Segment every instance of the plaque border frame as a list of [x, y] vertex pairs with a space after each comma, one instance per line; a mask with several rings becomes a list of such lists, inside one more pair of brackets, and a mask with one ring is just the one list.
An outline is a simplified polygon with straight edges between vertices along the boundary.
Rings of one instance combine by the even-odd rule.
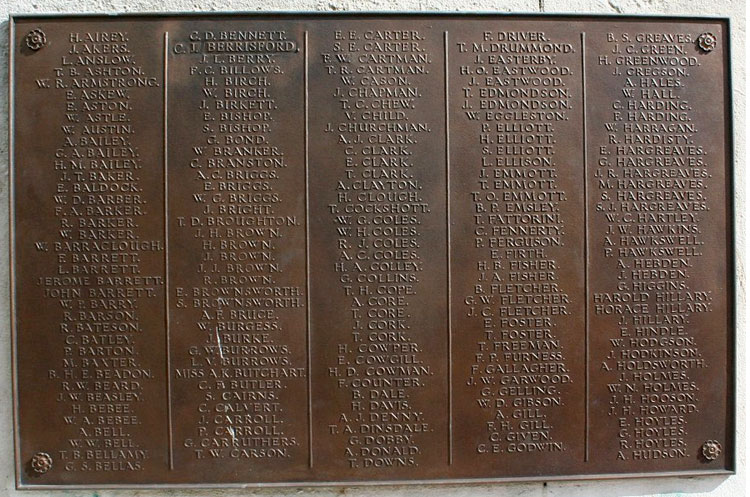
[[[11, 382], [13, 459], [15, 471], [15, 489], [20, 490], [139, 490], [340, 487], [429, 486], [580, 481], [605, 481], [621, 479], [715, 476], [729, 477], [737, 474], [737, 364], [738, 360], [737, 299], [737, 221], [735, 205], [736, 187], [736, 147], [734, 117], [734, 90], [732, 57], [736, 49], [732, 44], [733, 22], [730, 16], [653, 14], [643, 15], [628, 14], [465, 11], [454, 12], [446, 11], [289, 11], [160, 11], [104, 13], [91, 12], [77, 13], [45, 13], [31, 14], [10, 12], [8, 18], [8, 158], [9, 274]], [[23, 467], [20, 455], [20, 445], [17, 367], [18, 363], [17, 336], [15, 243], [16, 239], [15, 204], [15, 86], [15, 36], [17, 21], [46, 20], [127, 19], [149, 18], [156, 19], [181, 18], [228, 19], [237, 17], [302, 19], [343, 18], [474, 18], [556, 19], [646, 21], [722, 22], [725, 26], [726, 52], [724, 90], [726, 158], [725, 178], [727, 290], [727, 394], [726, 431], [732, 446], [725, 447], [726, 465], [719, 469], [663, 471], [644, 473], [580, 473], [565, 475], [389, 480], [361, 480], [210, 483], [74, 484], [30, 484], [23, 481]]]

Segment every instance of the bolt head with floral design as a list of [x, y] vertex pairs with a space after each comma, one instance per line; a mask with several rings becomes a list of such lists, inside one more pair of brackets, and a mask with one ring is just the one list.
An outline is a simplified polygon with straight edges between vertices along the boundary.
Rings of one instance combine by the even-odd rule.
[[709, 461], [712, 461], [718, 458], [721, 453], [721, 446], [719, 442], [715, 440], [709, 440], [704, 443], [702, 447], [702, 454], [705, 459]]
[[700, 35], [697, 40], [697, 44], [700, 49], [705, 52], [709, 52], [713, 50], [717, 44], [717, 40], [716, 36], [711, 33], [707, 32]]
[[36, 51], [40, 49], [46, 45], [47, 41], [45, 33], [40, 29], [34, 29], [27, 34], [25, 39], [27, 47], [32, 50]]
[[53, 464], [52, 459], [50, 455], [44, 452], [38, 452], [32, 457], [31, 462], [31, 466], [34, 471], [39, 474], [43, 474], [47, 472], [51, 469]]

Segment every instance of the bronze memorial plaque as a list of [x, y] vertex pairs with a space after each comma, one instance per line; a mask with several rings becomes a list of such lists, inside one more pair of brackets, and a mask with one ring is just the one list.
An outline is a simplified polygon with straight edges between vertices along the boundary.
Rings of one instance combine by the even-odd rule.
[[10, 71], [13, 345], [17, 486], [24, 488], [280, 485], [535, 480], [652, 475], [730, 474], [734, 467], [734, 292], [731, 117], [728, 21], [714, 18], [373, 14], [208, 14], [204, 15], [18, 16], [11, 18]]

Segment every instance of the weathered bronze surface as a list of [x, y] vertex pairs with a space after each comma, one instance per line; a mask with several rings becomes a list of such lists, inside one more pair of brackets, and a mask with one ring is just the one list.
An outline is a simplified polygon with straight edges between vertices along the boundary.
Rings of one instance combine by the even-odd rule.
[[207, 485], [500, 480], [731, 472], [733, 468], [734, 299], [728, 26], [723, 19], [456, 15], [239, 15], [16, 17], [11, 20], [12, 279], [17, 482], [20, 487]]

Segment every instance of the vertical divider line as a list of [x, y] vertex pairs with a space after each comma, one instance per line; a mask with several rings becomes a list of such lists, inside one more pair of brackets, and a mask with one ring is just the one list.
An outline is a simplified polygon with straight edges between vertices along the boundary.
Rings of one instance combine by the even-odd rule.
[[585, 31], [580, 34], [581, 42], [582, 105], [582, 120], [583, 128], [582, 132], [583, 160], [583, 181], [584, 203], [584, 315], [585, 341], [585, 410], [584, 421], [585, 425], [584, 444], [584, 461], [589, 462], [589, 447], [590, 417], [589, 408], [590, 402], [589, 398], [590, 382], [590, 348], [589, 339], [590, 335], [589, 322], [589, 237], [588, 214], [588, 191], [587, 180], [588, 176], [587, 145], [587, 123], [586, 114], [587, 110], [586, 89], [585, 38]]
[[451, 235], [450, 212], [450, 189], [451, 185], [450, 170], [450, 148], [449, 144], [450, 138], [449, 89], [448, 42], [448, 31], [444, 31], [444, 88], [445, 110], [445, 143], [446, 165], [446, 238], [447, 286], [447, 362], [448, 388], [448, 464], [452, 466], [453, 460], [453, 402], [452, 379], [452, 318], [451, 305], [452, 301], [451, 294]]
[[312, 408], [311, 340], [310, 269], [309, 224], [310, 220], [309, 197], [309, 116], [308, 49], [308, 31], [304, 31], [303, 53], [304, 65], [303, 75], [304, 97], [304, 158], [305, 180], [305, 263], [306, 285], [306, 339], [307, 357], [308, 423], [308, 441], [309, 467], [313, 468], [313, 450], [312, 441], [313, 437]]
[[174, 470], [173, 437], [172, 405], [171, 364], [170, 335], [169, 264], [169, 236], [168, 197], [169, 193], [168, 180], [168, 69], [169, 33], [165, 31], [164, 36], [163, 81], [163, 167], [164, 185], [163, 189], [164, 199], [164, 253], [165, 275], [165, 318], [166, 350], [166, 370], [168, 430], [168, 454], [170, 470]]

